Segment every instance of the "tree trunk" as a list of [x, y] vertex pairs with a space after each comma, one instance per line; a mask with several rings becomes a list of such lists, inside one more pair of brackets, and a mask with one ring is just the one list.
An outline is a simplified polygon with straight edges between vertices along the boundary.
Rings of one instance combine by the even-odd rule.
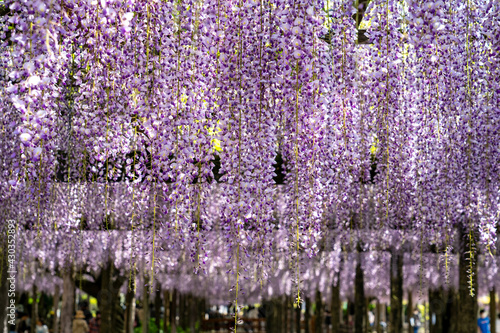
[[412, 332], [413, 328], [411, 324], [411, 320], [410, 320], [413, 314], [413, 298], [412, 291], [410, 290], [408, 290], [408, 302], [406, 314], [406, 318], [405, 319], [408, 324], [409, 332]]
[[55, 286], [54, 297], [53, 312], [54, 310], [53, 324], [52, 322], [53, 333], [58, 333], [59, 326], [58, 328], [59, 321], [58, 318], [58, 313], [60, 297], [60, 287], [57, 283]]
[[477, 253], [475, 244], [476, 240], [474, 231], [470, 234], [465, 231], [465, 225], [460, 228], [459, 239], [460, 243], [459, 250], [459, 290], [458, 295], [459, 299], [458, 306], [457, 333], [473, 333], [477, 332], [477, 323], [476, 325], [478, 307], [477, 302]]
[[125, 328], [125, 333], [133, 333], [134, 331], [134, 322], [135, 316], [136, 302], [134, 290], [135, 286], [135, 281], [133, 281], [129, 288], [127, 290], [126, 296], [125, 298], [126, 308], [124, 324]]
[[280, 332], [281, 327], [280, 326], [279, 299], [280, 298], [272, 298], [274, 299], [264, 301], [266, 321], [266, 332], [271, 333], [276, 333]]
[[297, 306], [295, 309], [295, 324], [296, 332], [299, 333], [301, 332], [301, 303], [299, 304], [297, 304]]
[[179, 312], [178, 310], [179, 318], [179, 326], [184, 330], [186, 329], [185, 324], [185, 296], [183, 293], [179, 293]]
[[72, 269], [66, 269], [63, 274], [63, 290], [61, 311], [60, 330], [61, 333], [72, 333], [72, 327], [73, 315], [75, 308], [75, 284]]
[[456, 333], [456, 328], [458, 309], [458, 299], [456, 291], [452, 288], [448, 289], [446, 299], [447, 299], [445, 311], [443, 321], [443, 333]]
[[157, 289], [155, 295], [154, 308], [155, 306], [155, 323], [158, 330], [161, 328], [160, 322], [161, 316], [161, 308], [162, 304], [161, 293], [161, 286], [158, 282], [157, 285]]
[[201, 326], [202, 322], [205, 318], [207, 304], [206, 303], [206, 299], [204, 298], [203, 297], [200, 301], [199, 305], [200, 309], [200, 332], [201, 330]]
[[120, 304], [120, 300], [119, 295], [118, 293], [114, 293], [113, 298], [113, 305], [112, 322], [113, 332], [119, 333], [123, 333], [124, 329], [124, 311]]
[[429, 288], [428, 291], [429, 310], [428, 315], [429, 313], [429, 333], [436, 333], [438, 332], [438, 328], [436, 326], [437, 321], [436, 319], [436, 315], [433, 310], [434, 310], [434, 303], [438, 302], [439, 297], [436, 290]]
[[[53, 296], [46, 293], [42, 291], [42, 292], [38, 291], [39, 294], [38, 299], [38, 311], [37, 318], [39, 318], [43, 320], [48, 317], [50, 312], [51, 312], [53, 303]], [[48, 327], [51, 326], [51, 323], [45, 323], [45, 321], [44, 320], [44, 324], [48, 326]]]
[[424, 302], [424, 316], [422, 322], [423, 327], [424, 325], [424, 332], [427, 333], [428, 333], [428, 331], [429, 325], [427, 325], [427, 321], [426, 319], [429, 313], [429, 309], [428, 304], [427, 302]]
[[102, 278], [100, 296], [98, 300], [99, 302], [99, 307], [101, 311], [101, 332], [112, 332], [113, 329], [112, 324], [112, 316], [113, 308], [112, 309], [113, 302], [113, 293], [109, 290], [112, 283], [112, 265], [108, 262], [106, 267], [102, 269], [101, 274]]
[[390, 327], [390, 333], [402, 333], [403, 331], [402, 311], [403, 299], [403, 275], [402, 271], [403, 265], [403, 256], [400, 251], [393, 250], [391, 257], [391, 270], [390, 274], [391, 290], [391, 296]]
[[315, 333], [321, 333], [323, 332], [322, 328], [323, 318], [323, 307], [321, 293], [317, 288], [316, 293], [316, 300], [315, 321]]
[[381, 320], [381, 311], [382, 305], [381, 305], [379, 300], [377, 300], [376, 307], [375, 312], [376, 310], [375, 317], [375, 329], [377, 333], [381, 333], [382, 331], [380, 324]]
[[288, 314], [288, 308], [290, 305], [290, 297], [287, 295], [285, 295], [285, 302], [283, 305], [283, 317], [284, 315], [283, 322], [283, 332], [291, 332], [289, 325]]
[[184, 330], [187, 330], [189, 325], [189, 309], [188, 305], [189, 299], [189, 295], [187, 294], [183, 294], [183, 317], [182, 322], [183, 320], [183, 324], [182, 326]]
[[280, 296], [276, 299], [277, 313], [277, 322], [278, 326], [276, 328], [276, 332], [279, 333], [284, 333], [283, 330], [283, 316], [284, 318], [283, 309], [283, 298], [284, 297]]
[[388, 311], [387, 304], [382, 302], [380, 311], [381, 317], [381, 322], [383, 322], [388, 323], [388, 319], [387, 321], [388, 315]]
[[282, 333], [286, 333], [290, 332], [287, 330], [287, 316], [288, 304], [287, 300], [288, 300], [286, 295], [284, 295], [280, 298], [281, 302], [281, 321], [282, 319], [281, 331]]
[[189, 326], [190, 332], [195, 332], [195, 324], [199, 317], [197, 313], [197, 308], [195, 299], [192, 294], [189, 294], [188, 299], [188, 308], [187, 306], [188, 311], [187, 316], [188, 314], [189, 322]]
[[369, 315], [370, 309], [369, 311], [370, 300], [371, 299], [367, 298], [365, 300], [365, 312], [364, 329], [365, 333], [369, 333], [370, 328]]
[[163, 332], [166, 333], [168, 328], [169, 318], [169, 311], [170, 299], [170, 295], [168, 290], [164, 290], [164, 305], [163, 324]]
[[[121, 287], [126, 279], [124, 276], [117, 275], [118, 271], [114, 267], [113, 262], [109, 260], [106, 267], [102, 268], [99, 279], [100, 281], [100, 289], [97, 294], [97, 298], [99, 303], [99, 307], [101, 311], [101, 332], [123, 332], [125, 324], [124, 325], [123, 310], [119, 301], [119, 292]], [[87, 283], [85, 287], [90, 289], [93, 291], [99, 285], [93, 285], [92, 287]], [[116, 278], [112, 278], [116, 275]]]
[[205, 316], [205, 298], [196, 298], [196, 305], [195, 303], [197, 314], [197, 321], [199, 322], [198, 329], [196, 332], [201, 332], [202, 321], [204, 320]]
[[[143, 309], [142, 328], [142, 333], [149, 333], [149, 322], [150, 318], [149, 303], [149, 285], [145, 284], [143, 291], [142, 300]], [[147, 281], [147, 277], [145, 277], [144, 281]]]
[[178, 290], [174, 289], [170, 299], [170, 307], [169, 305], [170, 313], [170, 321], [171, 333], [176, 332], [176, 323], [177, 303], [177, 291]]
[[283, 313], [284, 319], [283, 326], [283, 330], [281, 330], [285, 333], [285, 332], [289, 332], [292, 330], [289, 330], [289, 322], [288, 313], [290, 301], [290, 299], [288, 295], [286, 295], [284, 296]]
[[272, 329], [273, 325], [272, 320], [273, 315], [272, 310], [272, 306], [271, 301], [267, 300], [265, 300], [262, 305], [263, 305], [265, 316], [265, 332], [270, 333], [272, 333]]
[[355, 283], [355, 298], [354, 305], [355, 309], [354, 328], [355, 333], [363, 333], [363, 324], [365, 313], [365, 306], [364, 283], [364, 279], [363, 272], [361, 264], [361, 260], [359, 259], [356, 266]]
[[307, 295], [305, 298], [306, 305], [305, 314], [305, 333], [310, 333], [310, 314], [312, 305], [309, 297]]
[[[127, 279], [126, 275], [120, 275], [120, 272], [112, 266], [112, 261], [108, 261], [107, 266], [102, 269], [98, 276], [95, 276], [93, 282], [83, 279], [83, 281], [79, 275], [75, 277], [79, 279], [79, 285], [83, 291], [93, 297], [97, 298], [101, 312], [101, 328], [104, 323], [107, 329], [111, 329], [110, 333], [116, 332], [121, 333], [125, 330], [124, 317], [124, 311], [120, 304], [119, 292], [123, 284]], [[107, 306], [103, 308], [103, 304], [107, 304]], [[108, 317], [104, 322], [104, 316]]]
[[352, 326], [354, 323], [353, 319], [354, 317], [355, 310], [354, 307], [354, 303], [349, 299], [347, 299], [347, 310], [345, 314], [343, 312], [344, 321], [348, 326]]
[[444, 289], [440, 288], [436, 290], [429, 290], [429, 315], [430, 319], [429, 330], [430, 333], [443, 333], [443, 319], [444, 315], [445, 305], [443, 298], [443, 290]]
[[340, 315], [341, 311], [340, 290], [340, 279], [337, 279], [337, 285], [332, 284], [331, 287], [332, 292], [331, 297], [331, 318], [332, 332], [340, 332]]
[[496, 333], [496, 317], [497, 319], [496, 310], [496, 290], [494, 286], [493, 288], [490, 292], [490, 315], [491, 331], [492, 333]]
[[35, 283], [33, 283], [32, 292], [32, 296], [33, 302], [31, 308], [31, 325], [30, 332], [32, 333], [36, 333], [36, 323], [38, 319], [38, 311], [37, 292], [37, 287]]

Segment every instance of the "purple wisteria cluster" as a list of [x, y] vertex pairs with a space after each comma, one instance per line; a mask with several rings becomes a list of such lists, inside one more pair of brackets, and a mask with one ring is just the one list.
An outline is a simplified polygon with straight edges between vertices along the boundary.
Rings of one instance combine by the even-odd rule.
[[[2, 210], [41, 243], [54, 244], [53, 237], [74, 235], [84, 245], [91, 231], [113, 238], [116, 232], [123, 232], [122, 244], [129, 268], [138, 261], [151, 276], [164, 273], [168, 251], [181, 251], [193, 269], [211, 274], [213, 263], [223, 257], [234, 277], [227, 286], [239, 293], [246, 279], [262, 281], [270, 276], [279, 259], [300, 298], [301, 283], [311, 272], [303, 262], [324, 250], [332, 251], [354, 239], [378, 243], [370, 234], [407, 233], [447, 250], [459, 225], [479, 234], [480, 246], [490, 252], [495, 250], [499, 214], [500, 102], [500, 4], [493, 0], [445, 1], [371, 0], [359, 27], [353, 18], [360, 14], [352, 1], [278, 0], [146, 0], [6, 0], [1, 5], [0, 138], [0, 191]], [[59, 247], [65, 260], [53, 265], [68, 265], [75, 260], [75, 248]], [[366, 29], [367, 43], [358, 43], [358, 29]], [[214, 249], [216, 239], [224, 244]]]

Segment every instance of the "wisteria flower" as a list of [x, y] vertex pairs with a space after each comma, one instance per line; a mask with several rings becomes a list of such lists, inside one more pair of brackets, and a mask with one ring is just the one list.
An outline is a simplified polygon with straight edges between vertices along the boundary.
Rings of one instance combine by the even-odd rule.
[[20, 135], [20, 138], [21, 142], [26, 143], [27, 143], [32, 139], [32, 135], [29, 133], [25, 132]]
[[295, 25], [292, 29], [292, 31], [295, 35], [299, 35], [301, 32], [301, 31], [300, 27], [296, 26]]
[[26, 81], [26, 86], [31, 87], [33, 87], [39, 84], [41, 80], [40, 76], [36, 75], [32, 76], [30, 76]]
[[42, 148], [40, 147], [36, 147], [33, 151], [32, 155], [34, 160], [37, 161], [39, 158], [42, 152]]

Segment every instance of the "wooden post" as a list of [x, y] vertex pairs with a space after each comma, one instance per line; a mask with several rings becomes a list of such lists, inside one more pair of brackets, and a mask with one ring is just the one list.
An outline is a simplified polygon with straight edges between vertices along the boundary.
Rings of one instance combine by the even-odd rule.
[[73, 276], [73, 272], [71, 267], [63, 272], [63, 291], [62, 300], [60, 328], [61, 328], [61, 333], [72, 333], [72, 327], [73, 315], [75, 308], [75, 293], [74, 295], [75, 288], [75, 284]]
[[199, 317], [197, 313], [197, 309], [195, 299], [193, 295], [189, 293], [187, 300], [187, 310], [186, 317], [187, 315], [188, 324], [190, 332], [195, 332], [195, 324]]
[[317, 289], [316, 292], [316, 299], [315, 320], [315, 333], [321, 333], [323, 332], [322, 328], [323, 320], [323, 308], [321, 292]]
[[425, 333], [429, 333], [428, 327], [429, 329], [429, 327], [427, 323], [428, 309], [428, 303], [424, 301], [424, 315], [422, 321], [422, 323], [424, 327], [424, 331]]
[[359, 254], [358, 261], [356, 267], [354, 292], [355, 296], [354, 305], [355, 310], [354, 319], [354, 333], [363, 333], [363, 325], [365, 313], [365, 307], [364, 284], [364, 276], [360, 258], [362, 257]]
[[266, 332], [271, 333], [276, 333], [280, 332], [282, 328], [280, 318], [281, 320], [280, 313], [280, 306], [281, 298], [276, 297], [269, 300], [266, 300], [263, 304], [265, 308], [266, 320]]
[[52, 326], [53, 330], [53, 333], [58, 333], [59, 328], [58, 325], [59, 321], [58, 320], [58, 313], [60, 298], [60, 288], [59, 284], [57, 284], [55, 285], [54, 296], [54, 301], [53, 308], [54, 314]]
[[292, 330], [289, 330], [288, 315], [289, 306], [290, 302], [289, 297], [290, 296], [286, 295], [284, 297], [283, 311], [284, 317], [283, 328], [283, 332], [289, 332]]
[[447, 299], [444, 317], [443, 320], [443, 333], [454, 333], [457, 331], [456, 327], [458, 319], [457, 320], [458, 312], [458, 299], [456, 290], [453, 288], [448, 289], [446, 299]]
[[430, 318], [429, 327], [429, 333], [443, 333], [443, 319], [444, 315], [445, 305], [443, 297], [444, 292], [442, 287], [435, 290], [429, 290], [429, 320]]
[[305, 333], [310, 333], [310, 320], [311, 302], [309, 296], [306, 296], [305, 299], [306, 304], [305, 315]]
[[272, 332], [273, 327], [272, 322], [272, 315], [273, 317], [272, 309], [272, 305], [270, 300], [263, 300], [262, 305], [264, 309], [265, 315], [265, 332], [273, 333]]
[[170, 315], [169, 317], [170, 298], [170, 294], [168, 290], [164, 290], [163, 297], [164, 306], [163, 323], [163, 332], [166, 333], [168, 329], [169, 324], [168, 326]]
[[273, 301], [274, 308], [275, 314], [273, 324], [274, 322], [273, 328], [273, 332], [278, 333], [282, 333], [282, 329], [283, 329], [282, 325], [283, 309], [282, 302], [283, 304], [282, 298], [281, 296], [277, 296]]
[[178, 290], [174, 289], [170, 299], [170, 307], [169, 305], [170, 313], [170, 322], [171, 332], [176, 332], [176, 327], [177, 327], [176, 323], [177, 309], [177, 291]]
[[101, 274], [102, 275], [101, 286], [99, 301], [99, 307], [101, 310], [101, 332], [112, 332], [113, 328], [112, 323], [113, 301], [113, 294], [111, 288], [112, 283], [113, 265], [111, 261], [108, 261], [105, 267], [102, 269]]
[[408, 323], [409, 332], [412, 332], [413, 327], [412, 327], [410, 318], [411, 319], [413, 315], [413, 302], [412, 291], [410, 290], [408, 290], [408, 302], [406, 319], [405, 319]]
[[403, 257], [402, 253], [398, 250], [391, 250], [391, 266], [390, 271], [391, 295], [390, 328], [390, 333], [402, 333], [403, 329], [402, 313], [403, 297], [403, 275], [402, 271], [403, 265]]
[[375, 313], [375, 329], [377, 333], [381, 333], [382, 331], [381, 326], [380, 328], [381, 316], [381, 305], [379, 300], [377, 298]]
[[337, 285], [332, 284], [331, 287], [331, 318], [332, 332], [340, 332], [340, 328], [341, 310], [342, 310], [340, 296], [340, 279], [337, 279]]
[[429, 328], [429, 333], [437, 333], [438, 331], [434, 321], [433, 323], [433, 320], [435, 315], [434, 310], [434, 301], [435, 303], [437, 297], [436, 292], [436, 291], [429, 288], [428, 291], [428, 296], [429, 306], [428, 310], [429, 322], [428, 324]]
[[161, 284], [159, 283], [157, 283], [157, 287], [155, 295], [154, 305], [155, 309], [155, 323], [158, 330], [160, 330], [161, 308], [162, 304], [161, 293]]
[[180, 296], [180, 306], [179, 304], [180, 310], [179, 319], [181, 328], [184, 330], [186, 330], [187, 326], [187, 322], [186, 313], [187, 313], [186, 306], [186, 302], [187, 294], [183, 293], [181, 293]]
[[497, 317], [496, 312], [496, 287], [495, 289], [494, 285], [492, 290], [490, 290], [490, 315], [491, 331], [492, 333], [496, 333], [496, 321]]
[[459, 300], [458, 305], [457, 333], [471, 333], [477, 331], [477, 314], [478, 310], [477, 299], [477, 263], [476, 238], [474, 230], [470, 234], [466, 227], [466, 221], [459, 228], [459, 239], [460, 243], [459, 248], [459, 287], [458, 296]]
[[32, 292], [32, 297], [33, 301], [31, 309], [31, 325], [30, 332], [32, 333], [36, 333], [36, 323], [38, 319], [38, 311], [37, 292], [37, 287], [35, 283], [33, 283]]
[[369, 317], [370, 309], [369, 311], [370, 306], [370, 299], [368, 298], [366, 298], [365, 305], [365, 332], [367, 333], [371, 333], [370, 330], [370, 320], [369, 322], [370, 316]]
[[125, 298], [126, 308], [124, 324], [125, 328], [125, 333], [133, 333], [134, 331], [134, 324], [136, 304], [135, 293], [134, 291], [135, 287], [135, 281], [132, 281], [130, 288], [127, 289], [126, 297]]
[[296, 332], [299, 333], [301, 332], [301, 307], [302, 303], [298, 304], [297, 303], [297, 307], [295, 309], [295, 322]]
[[202, 298], [200, 302], [200, 328], [202, 322], [205, 318], [206, 311], [207, 305], [206, 298]]
[[[149, 292], [150, 292], [149, 288], [150, 288], [148, 284], [145, 284], [143, 289], [142, 302], [143, 307], [142, 326], [142, 333], [149, 333], [149, 321], [150, 319], [149, 302], [150, 297]], [[148, 277], [144, 275], [144, 281], [148, 281]]]
[[178, 326], [182, 328], [184, 331], [184, 294], [180, 292], [178, 292], [178, 303], [177, 307], [178, 307], [177, 311], [178, 319]]
[[285, 296], [281, 296], [278, 298], [279, 314], [279, 322], [278, 320], [279, 327], [278, 332], [283, 333], [285, 333], [285, 322], [286, 302], [286, 298], [283, 297]]

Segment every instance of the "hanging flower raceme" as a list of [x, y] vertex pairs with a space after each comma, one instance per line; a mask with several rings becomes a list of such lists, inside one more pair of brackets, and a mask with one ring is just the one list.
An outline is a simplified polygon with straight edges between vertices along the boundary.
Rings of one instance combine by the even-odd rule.
[[[472, 0], [461, 4], [440, 2], [383, 0], [370, 2], [368, 8], [356, 8], [351, 1], [274, 0], [270, 1], [160, 1], [4, 0], [5, 15], [0, 18], [1, 57], [0, 88], [1, 127], [0, 138], [0, 183], [1, 209], [19, 221], [20, 228], [36, 230], [40, 247], [55, 241], [62, 250], [56, 261], [62, 266], [75, 259], [78, 248], [99, 251], [82, 240], [87, 232], [96, 231], [107, 250], [119, 233], [125, 234], [116, 263], [133, 277], [138, 267], [148, 272], [142, 278], [152, 288], [156, 275], [177, 265], [179, 277], [192, 272], [230, 272], [214, 290], [233, 289], [236, 302], [240, 291], [254, 292], [248, 280], [262, 282], [288, 277], [294, 282], [281, 287], [271, 282], [269, 294], [292, 293], [300, 300], [301, 280], [319, 280], [304, 285], [304, 292], [324, 288], [323, 253], [308, 267], [309, 259], [337, 241], [344, 246], [378, 251], [389, 246], [375, 237], [392, 239], [393, 234], [420, 238], [416, 248], [423, 249], [431, 243], [442, 250], [447, 268], [456, 226], [466, 223], [471, 236], [476, 230], [484, 250], [495, 250], [499, 202], [499, 48], [498, 3]], [[385, 262], [385, 255], [362, 255], [364, 268]], [[47, 257], [44, 262], [51, 267], [58, 266]], [[383, 295], [383, 291], [371, 286], [373, 293]], [[168, 285], [179, 287], [170, 277]], [[168, 251], [178, 262], [163, 253]]]

